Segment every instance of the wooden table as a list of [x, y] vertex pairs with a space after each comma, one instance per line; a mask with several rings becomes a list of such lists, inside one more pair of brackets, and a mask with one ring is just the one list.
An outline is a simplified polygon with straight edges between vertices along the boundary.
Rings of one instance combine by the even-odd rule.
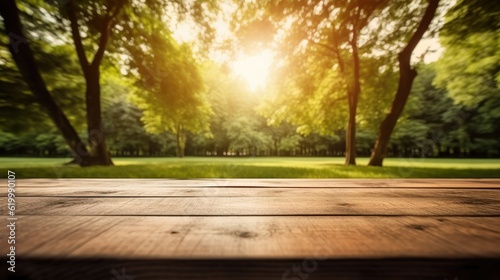
[[[3, 257], [0, 279], [114, 279], [118, 280], [183, 279], [404, 279], [500, 279], [500, 180], [492, 179], [396, 179], [392, 180], [362, 179], [321, 179], [317, 180], [273, 179], [198, 180], [122, 179], [27, 179], [16, 181], [16, 273], [8, 272], [6, 262], [8, 229], [3, 225], [0, 234], [0, 250]], [[1, 187], [1, 212], [4, 223], [8, 224], [6, 187]]]

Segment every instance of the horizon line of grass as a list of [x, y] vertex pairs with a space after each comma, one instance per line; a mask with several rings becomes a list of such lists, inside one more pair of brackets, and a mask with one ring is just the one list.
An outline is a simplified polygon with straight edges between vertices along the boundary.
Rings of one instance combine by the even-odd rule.
[[115, 166], [107, 167], [87, 167], [83, 168], [76, 165], [63, 165], [68, 159], [60, 158], [53, 159], [41, 158], [27, 160], [23, 158], [0, 158], [0, 169], [8, 169], [16, 171], [18, 178], [177, 178], [181, 179], [190, 178], [500, 178], [500, 160], [482, 159], [468, 159], [390, 158], [386, 160], [384, 167], [372, 167], [364, 165], [369, 158], [360, 158], [357, 166], [343, 166], [343, 158], [306, 158], [300, 157], [230, 158], [188, 157], [184, 158], [115, 158]]
[[390, 167], [348, 166], [337, 166], [326, 168], [291, 167], [275, 166], [231, 165], [217, 164], [171, 165], [156, 164], [158, 165], [130, 165], [106, 167], [89, 167], [83, 168], [71, 166], [38, 167], [32, 168], [15, 168], [16, 178], [171, 178], [176, 179], [201, 178], [500, 178], [500, 172], [495, 169], [424, 168], [420, 167], [411, 168], [407, 167]]

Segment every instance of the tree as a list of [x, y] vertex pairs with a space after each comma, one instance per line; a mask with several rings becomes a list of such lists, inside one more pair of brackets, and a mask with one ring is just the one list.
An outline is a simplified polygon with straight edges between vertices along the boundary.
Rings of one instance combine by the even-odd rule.
[[[69, 1], [62, 6], [56, 5], [61, 10], [59, 15], [55, 15], [55, 19], [61, 19], [60, 15], [65, 14], [69, 20], [71, 32], [79, 62], [84, 75], [86, 86], [85, 93], [88, 139], [88, 149], [80, 139], [62, 111], [47, 90], [45, 83], [39, 72], [30, 47], [24, 36], [23, 28], [19, 16], [19, 12], [14, 1], [9, 1], [2, 10], [6, 31], [11, 39], [12, 53], [21, 72], [42, 105], [46, 108], [68, 143], [76, 159], [82, 166], [95, 165], [113, 165], [106, 147], [105, 138], [102, 128], [101, 107], [100, 66], [109, 41], [110, 34], [118, 15], [127, 0], [120, 0], [102, 6], [98, 3], [78, 2], [86, 7], [83, 9], [72, 1]], [[92, 39], [98, 37], [98, 44], [93, 59], [89, 61], [86, 54], [86, 50], [94, 46], [85, 46], [80, 31], [80, 21], [85, 21], [87, 33], [85, 37]], [[43, 6], [39, 9], [45, 8], [50, 11], [49, 6], [36, 3]], [[23, 49], [23, 57], [19, 57], [20, 49]], [[24, 46], [18, 49], [21, 39]]]
[[[29, 47], [27, 40], [22, 31], [22, 27], [17, 8], [14, 1], [9, 1], [6, 5], [2, 5], [2, 15], [6, 24], [6, 30], [13, 43], [11, 45], [16, 53], [16, 61], [23, 74], [24, 79], [29, 80], [30, 87], [36, 94], [43, 105], [49, 112], [67, 141], [77, 160], [82, 166], [95, 165], [113, 165], [107, 149], [104, 132], [102, 128], [101, 87], [101, 67], [104, 60], [106, 51], [111, 51], [112, 55], [107, 57], [122, 68], [130, 58], [126, 59], [120, 55], [126, 55], [127, 46], [137, 43], [136, 51], [149, 44], [149, 42], [141, 42], [141, 34], [150, 32], [159, 24], [164, 27], [166, 22], [173, 22], [181, 20], [183, 14], [189, 14], [200, 25], [195, 27], [203, 34], [202, 38], [209, 38], [214, 34], [208, 20], [203, 20], [210, 9], [216, 9], [215, 2], [202, 0], [186, 3], [179, 1], [165, 1], [149, 0], [145, 2], [131, 2], [127, 0], [115, 1], [49, 1], [49, 4], [38, 1], [28, 1], [25, 5], [30, 6], [31, 10], [40, 15], [35, 24], [43, 27], [38, 36], [48, 29], [44, 26], [49, 26], [61, 36], [64, 41], [68, 38], [64, 35], [69, 34], [73, 42], [85, 82], [85, 98], [88, 139], [88, 147], [78, 138], [76, 132], [48, 92], [41, 76], [36, 69], [36, 63], [30, 50], [26, 51]], [[131, 57], [136, 58], [139, 56], [128, 53]]]
[[[425, 6], [419, 1], [378, 1], [268, 1], [264, 12], [257, 13], [249, 19], [258, 27], [265, 27], [266, 15], [275, 28], [275, 43], [279, 43], [280, 60], [276, 65], [283, 65], [281, 74], [276, 79], [282, 86], [277, 91], [284, 95], [283, 99], [278, 95], [271, 97], [273, 105], [263, 111], [272, 122], [287, 120], [298, 126], [299, 131], [305, 132], [320, 131], [330, 134], [337, 130], [339, 121], [345, 117], [347, 125], [343, 127], [346, 134], [346, 165], [355, 164], [356, 143], [355, 139], [357, 123], [370, 121], [370, 115], [377, 115], [378, 107], [384, 104], [386, 93], [368, 96], [360, 93], [362, 89], [370, 93], [377, 92], [376, 88], [383, 85], [383, 76], [392, 78], [396, 57], [393, 52], [400, 48], [407, 40], [410, 33], [420, 21], [417, 17]], [[363, 99], [368, 105], [372, 100], [373, 107], [366, 106], [363, 112], [358, 111], [358, 102]], [[363, 69], [372, 69], [368, 74]], [[239, 16], [247, 20], [248, 16]], [[250, 10], [255, 7], [250, 4]]]
[[370, 158], [369, 165], [372, 166], [382, 166], [383, 160], [386, 155], [390, 138], [398, 119], [402, 112], [406, 103], [411, 90], [412, 84], [417, 74], [416, 70], [411, 67], [410, 60], [414, 49], [423, 36], [425, 32], [428, 28], [435, 14], [439, 4], [439, 0], [429, 0], [429, 3], [420, 23], [418, 27], [406, 46], [398, 55], [400, 78], [399, 76], [398, 88], [393, 102], [390, 111], [382, 122], [378, 136]]
[[[9, 38], [2, 33], [0, 35], [0, 70], [1, 74], [0, 79], [0, 129], [21, 135], [27, 132], [52, 130], [54, 124], [39, 103], [24, 80], [7, 48], [2, 46], [8, 46]], [[55, 101], [67, 115], [68, 118], [78, 132], [83, 126], [84, 122], [80, 121], [86, 115], [80, 105], [84, 98], [77, 93], [83, 89], [84, 84], [78, 64], [72, 55], [73, 51], [70, 45], [62, 44], [52, 46], [38, 38], [31, 38], [30, 43], [37, 46], [34, 52], [34, 57], [40, 64], [40, 73], [46, 81]], [[59, 73], [62, 64], [66, 70], [64, 74]], [[12, 118], [15, 114], [16, 118]]]
[[[119, 0], [106, 3], [104, 7], [96, 3], [84, 1], [79, 1], [77, 5], [74, 1], [68, 1], [64, 6], [64, 11], [70, 23], [71, 32], [76, 51], [85, 80], [86, 84], [85, 94], [87, 126], [90, 158], [92, 159], [92, 164], [103, 165], [113, 165], [106, 145], [104, 132], [102, 128], [101, 95], [101, 82], [100, 67], [110, 40], [111, 33], [116, 24], [117, 19], [127, 1], [128, 0]], [[97, 41], [97, 45], [96, 50], [89, 61], [86, 50], [83, 39], [81, 35], [80, 25], [83, 20], [87, 32], [86, 37]]]
[[[434, 87], [433, 82], [436, 76], [435, 63], [429, 64], [420, 63], [416, 66], [419, 73], [415, 80], [407, 103], [402, 114], [399, 119], [390, 142], [394, 154], [402, 156], [407, 156], [404, 151], [410, 148], [420, 150], [419, 156], [439, 156], [442, 151], [448, 149], [448, 140], [446, 136], [456, 129], [454, 120], [447, 117], [451, 112], [456, 113], [453, 101], [449, 96], [446, 90]], [[402, 137], [407, 139], [405, 145], [402, 145]]]
[[162, 154], [166, 152], [169, 146], [166, 142], [171, 140], [165, 135], [154, 135], [147, 133], [141, 120], [143, 114], [141, 110], [122, 97], [112, 100], [112, 102], [106, 110], [104, 110], [103, 119], [109, 145], [110, 152], [122, 156], [127, 155], [134, 156], [145, 155], [154, 156]]
[[299, 134], [296, 133], [296, 127], [287, 122], [283, 122], [276, 126], [269, 126], [264, 128], [264, 132], [270, 136], [272, 140], [272, 144], [274, 151], [273, 155], [278, 156], [283, 155], [283, 151], [284, 152], [290, 155], [292, 151], [296, 150], [302, 138]]
[[271, 141], [270, 137], [258, 129], [258, 120], [255, 118], [250, 118], [247, 116], [242, 115], [231, 119], [226, 123], [226, 127], [230, 141], [230, 149], [236, 152], [236, 155], [246, 155], [257, 156], [259, 150], [265, 149], [271, 146]]
[[22, 76], [42, 107], [48, 114], [63, 136], [74, 156], [80, 159], [80, 164], [83, 166], [91, 165], [91, 159], [88, 155], [86, 146], [82, 141], [76, 131], [70, 123], [67, 117], [53, 98], [47, 87], [45, 82], [41, 75], [32, 50], [28, 41], [19, 16], [19, 11], [14, 0], [6, 0], [0, 7], [0, 14], [3, 18], [5, 33], [10, 38], [9, 50]]
[[[186, 136], [188, 132], [198, 133], [209, 132], [209, 117], [213, 113], [208, 102], [198, 64], [193, 58], [189, 45], [179, 45], [170, 35], [167, 29], [157, 28], [154, 33], [142, 35], [150, 37], [148, 41], [152, 44], [149, 52], [142, 53], [142, 61], [133, 65], [137, 71], [137, 79], [142, 86], [134, 94], [132, 99], [143, 112], [142, 120], [148, 133], [157, 134], [168, 131], [175, 135], [177, 148], [177, 157], [183, 157], [185, 148]], [[150, 71], [155, 65], [159, 67], [160, 75]]]
[[466, 147], [470, 152], [478, 155], [489, 156], [498, 154], [498, 134], [500, 130], [500, 52], [498, 46], [500, 42], [500, 26], [498, 22], [498, 18], [500, 11], [500, 5], [491, 1], [475, 0], [471, 1], [457, 1], [456, 5], [447, 13], [445, 26], [440, 34], [440, 42], [446, 48], [441, 58], [437, 63], [437, 75], [434, 83], [439, 87], [448, 91], [449, 95], [456, 103], [455, 117], [460, 112], [460, 118], [464, 122], [453, 136], [462, 143], [457, 148], [459, 149]]
[[[326, 102], [332, 105], [341, 99], [346, 98], [348, 107], [346, 137], [346, 165], [355, 165], [356, 149], [356, 118], [359, 96], [361, 91], [360, 56], [360, 48], [364, 48], [367, 43], [367, 37], [363, 32], [375, 16], [377, 11], [384, 7], [386, 1], [279, 1], [275, 2], [271, 1], [267, 9], [270, 17], [280, 25], [285, 38], [281, 43], [285, 53], [284, 57], [290, 61], [289, 66], [300, 70], [294, 71], [299, 77], [292, 75], [298, 82], [292, 82], [292, 87], [294, 86], [306, 96], [315, 91], [321, 91], [320, 95], [332, 95], [332, 92], [338, 91], [339, 85], [344, 91], [344, 97], [327, 98]], [[284, 28], [286, 21], [291, 22], [291, 26]], [[309, 131], [310, 127], [306, 126], [301, 128]], [[286, 91], [290, 92], [290, 87]]]
[[470, 35], [484, 32], [497, 31], [500, 29], [500, 23], [497, 18], [500, 16], [500, 6], [496, 1], [482, 0], [458, 0], [452, 8], [447, 12], [445, 25], [441, 33], [442, 36], [452, 38], [454, 43], [460, 43], [462, 39], [463, 39]]
[[268, 149], [269, 137], [266, 130], [265, 120], [260, 116], [256, 114], [256, 107], [260, 101], [258, 97], [260, 93], [253, 93], [249, 91], [245, 83], [240, 77], [233, 75], [227, 65], [219, 65], [213, 61], [206, 61], [202, 67], [205, 84], [209, 102], [213, 112], [210, 123], [211, 138], [201, 137], [197, 137], [194, 142], [198, 144], [206, 143], [206, 151], [210, 154], [215, 154], [219, 156], [228, 155], [235, 153], [239, 154], [254, 155], [260, 154]]

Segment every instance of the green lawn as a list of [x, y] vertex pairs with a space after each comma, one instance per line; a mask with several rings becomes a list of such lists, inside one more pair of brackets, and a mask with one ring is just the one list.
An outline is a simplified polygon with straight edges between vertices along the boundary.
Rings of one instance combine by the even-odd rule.
[[175, 158], [114, 158], [115, 167], [94, 167], [84, 168], [62, 165], [69, 160], [62, 158], [10, 158], [2, 157], [0, 161], [0, 169], [5, 175], [7, 169], [14, 171], [17, 178], [495, 178], [500, 178], [500, 159], [437, 159], [407, 158], [390, 158], [385, 160], [385, 167], [381, 168], [365, 166], [368, 158], [358, 158], [358, 167], [350, 167], [342, 166], [344, 158], [287, 158], [283, 157], [255, 158], [215, 158], [189, 157], [181, 159]]

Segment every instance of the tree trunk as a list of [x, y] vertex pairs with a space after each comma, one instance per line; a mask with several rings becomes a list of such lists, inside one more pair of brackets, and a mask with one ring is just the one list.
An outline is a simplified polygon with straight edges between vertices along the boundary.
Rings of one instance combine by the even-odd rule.
[[101, 95], [99, 66], [89, 67], [86, 74], [86, 106], [87, 124], [91, 161], [91, 165], [101, 165], [108, 166], [113, 164], [105, 142], [105, 135], [102, 128], [101, 107], [100, 97]]
[[179, 125], [177, 130], [176, 137], [176, 153], [177, 157], [182, 158], [184, 157], [185, 150], [185, 146], [186, 138], [185, 133], [181, 125]]
[[280, 155], [280, 147], [279, 149], [280, 143], [280, 139], [275, 139], [274, 143], [275, 149], [275, 156], [279, 157]]
[[358, 99], [361, 90], [360, 79], [360, 66], [358, 49], [357, 44], [357, 34], [353, 34], [353, 38], [351, 44], [353, 59], [353, 75], [351, 83], [348, 89], [349, 113], [349, 117], [348, 124], [346, 132], [346, 146], [345, 165], [356, 165], [356, 118]]
[[64, 113], [52, 97], [40, 73], [32, 51], [28, 42], [25, 38], [21, 21], [20, 22], [19, 12], [14, 0], [5, 0], [0, 7], [0, 14], [4, 20], [5, 30], [10, 40], [10, 44], [8, 47], [21, 74], [32, 92], [37, 98], [39, 102], [61, 133], [69, 147], [74, 157], [81, 166], [86, 166], [89, 164], [87, 148], [80, 138]]
[[356, 112], [355, 108], [350, 108], [349, 111], [349, 117], [348, 126], [346, 132], [346, 148], [345, 161], [345, 165], [356, 165], [356, 152], [355, 137], [356, 129], [355, 116]]
[[176, 155], [178, 158], [182, 158], [181, 152], [180, 141], [180, 136], [178, 132], [176, 135]]
[[73, 40], [80, 65], [85, 77], [86, 83], [86, 107], [88, 136], [89, 138], [91, 165], [99, 165], [108, 166], [113, 164], [105, 142], [105, 136], [102, 127], [100, 95], [101, 95], [100, 80], [100, 65], [104, 56], [109, 39], [109, 35], [113, 25], [113, 20], [121, 10], [126, 1], [122, 0], [115, 2], [114, 8], [108, 7], [109, 11], [103, 18], [101, 25], [99, 27], [100, 36], [97, 50], [94, 55], [93, 59], [89, 62], [85, 50], [79, 28], [77, 7], [73, 1], [69, 1], [65, 6], [70, 25]]
[[369, 163], [370, 166], [382, 166], [385, 157], [387, 152], [387, 146], [390, 140], [392, 133], [401, 114], [404, 108], [411, 90], [412, 84], [417, 74], [416, 70], [411, 68], [410, 61], [413, 50], [421, 39], [428, 28], [434, 16], [439, 4], [439, 0], [429, 0], [429, 4], [426, 9], [425, 13], [417, 29], [411, 38], [408, 44], [398, 56], [399, 64], [399, 70], [400, 74], [397, 92], [390, 111], [383, 121], [380, 128], [379, 132]]

